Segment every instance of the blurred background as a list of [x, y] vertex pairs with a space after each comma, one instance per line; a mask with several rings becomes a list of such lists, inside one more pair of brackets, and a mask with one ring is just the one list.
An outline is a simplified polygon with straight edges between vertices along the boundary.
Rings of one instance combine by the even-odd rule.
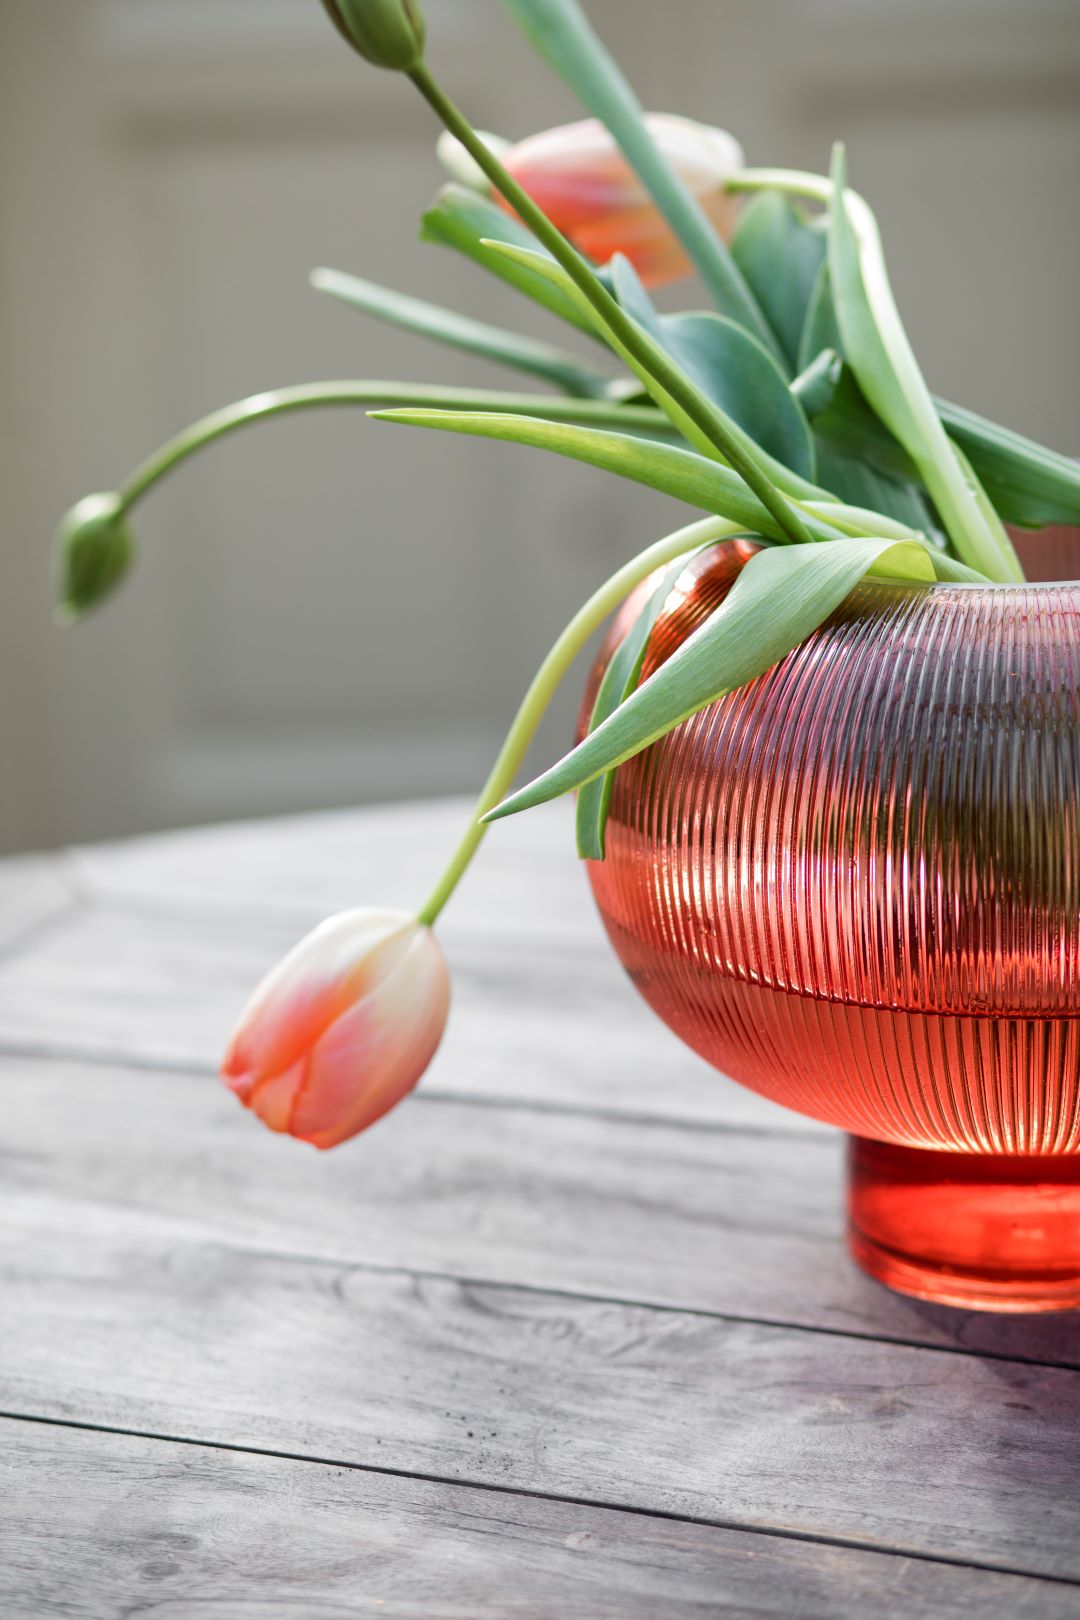
[[[623, 557], [681, 521], [676, 503], [530, 451], [372, 425], [354, 408], [261, 425], [195, 459], [139, 507], [140, 568], [116, 603], [71, 632], [50, 623], [49, 545], [57, 517], [77, 495], [114, 485], [161, 440], [196, 416], [241, 395], [291, 382], [348, 375], [524, 387], [507, 374], [369, 321], [307, 288], [308, 270], [325, 263], [561, 340], [554, 325], [452, 253], [416, 244], [416, 220], [440, 182], [431, 116], [404, 82], [359, 63], [340, 43], [314, 0], [0, 0], [0, 343], [3, 347], [0, 561], [0, 850], [29, 848], [201, 821], [474, 788], [484, 773], [526, 681], [568, 614]], [[590, 0], [589, 12], [650, 106], [729, 126], [755, 163], [823, 169], [834, 136], [847, 139], [852, 180], [877, 208], [899, 303], [933, 388], [1069, 453], [1080, 451], [1080, 331], [1074, 310], [1080, 253], [1080, 3], [1050, 0]], [[575, 104], [531, 55], [497, 0], [428, 0], [432, 64], [477, 124], [514, 138], [579, 115]], [[550, 756], [568, 735], [578, 694], [567, 690], [538, 747]]]

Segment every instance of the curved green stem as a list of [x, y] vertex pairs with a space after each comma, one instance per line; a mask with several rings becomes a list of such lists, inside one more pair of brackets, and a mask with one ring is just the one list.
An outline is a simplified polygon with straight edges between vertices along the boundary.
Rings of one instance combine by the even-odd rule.
[[686, 526], [652, 545], [618, 570], [577, 611], [543, 660], [521, 703], [490, 774], [478, 798], [470, 824], [433, 891], [417, 914], [419, 922], [432, 925], [452, 894], [487, 831], [480, 819], [501, 801], [509, 789], [541, 719], [561, 681], [586, 641], [637, 584], [674, 559], [710, 542], [743, 532], [745, 526], [711, 517]]
[[171, 438], [135, 469], [118, 491], [125, 511], [179, 463], [203, 447], [236, 430], [286, 412], [336, 405], [458, 407], [489, 412], [511, 412], [603, 426], [624, 426], [652, 433], [667, 420], [653, 407], [627, 406], [612, 402], [563, 398], [559, 396], [408, 384], [393, 381], [343, 380], [291, 386], [254, 395], [208, 414]]
[[800, 515], [775, 485], [711, 401], [621, 307], [582, 256], [557, 229], [475, 133], [468, 121], [441, 89], [423, 63], [408, 75], [448, 130], [458, 139], [497, 189], [574, 282], [626, 349], [634, 356], [745, 481], [792, 542], [805, 542], [809, 537]]

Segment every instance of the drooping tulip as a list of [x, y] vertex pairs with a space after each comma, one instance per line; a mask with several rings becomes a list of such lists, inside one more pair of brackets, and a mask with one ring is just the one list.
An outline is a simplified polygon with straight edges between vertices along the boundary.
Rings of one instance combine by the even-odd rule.
[[[606, 128], [596, 119], [587, 119], [530, 136], [500, 154], [504, 167], [578, 249], [600, 264], [619, 251], [631, 261], [647, 287], [658, 287], [691, 273], [687, 256]], [[725, 191], [725, 183], [745, 164], [741, 146], [728, 132], [672, 114], [646, 114], [645, 123], [658, 147], [698, 200], [721, 236], [727, 239], [734, 228], [737, 200]]]
[[449, 978], [445, 958], [432, 932], [411, 913], [364, 908], [333, 915], [300, 941], [258, 986], [239, 1021], [222, 1065], [222, 1078], [239, 1099], [275, 1131], [286, 1132], [322, 1148], [332, 1147], [370, 1126], [412, 1090], [431, 1061], [443, 1033], [449, 1006]]

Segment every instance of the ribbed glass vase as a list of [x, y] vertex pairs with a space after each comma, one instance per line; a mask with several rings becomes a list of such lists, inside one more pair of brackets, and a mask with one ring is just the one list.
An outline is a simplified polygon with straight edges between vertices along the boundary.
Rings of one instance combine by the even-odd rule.
[[[828, 623], [766, 675], [702, 711], [617, 771], [607, 832], [607, 860], [589, 864], [594, 893], [615, 949], [644, 998], [687, 1043], [726, 1074], [775, 1101], [851, 1132], [850, 1244], [861, 1265], [886, 1282], [922, 1297], [985, 1308], [1028, 1310], [1080, 1305], [1080, 585], [904, 587], [873, 583], [859, 587]], [[698, 557], [676, 585], [651, 637], [643, 677], [654, 671], [721, 600], [754, 548], [734, 541]], [[607, 640], [592, 686], [635, 607], [630, 602]]]

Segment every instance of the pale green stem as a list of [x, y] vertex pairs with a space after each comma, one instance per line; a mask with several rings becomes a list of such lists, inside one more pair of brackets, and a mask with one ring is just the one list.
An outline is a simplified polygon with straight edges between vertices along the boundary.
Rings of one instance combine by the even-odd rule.
[[409, 384], [390, 381], [343, 380], [291, 386], [254, 395], [205, 416], [174, 436], [137, 467], [118, 491], [126, 509], [131, 507], [147, 490], [179, 463], [208, 444], [237, 429], [291, 411], [346, 404], [462, 408], [492, 412], [512, 412], [598, 426], [629, 427], [652, 431], [667, 421], [655, 408], [620, 405], [601, 401], [568, 399], [560, 396]]
[[510, 175], [437, 83], [423, 63], [408, 75], [448, 130], [455, 136], [513, 209], [558, 262], [620, 342], [649, 373], [746, 482], [791, 542], [806, 542], [810, 537], [800, 515], [773, 482], [755, 457], [705, 395], [624, 310], [598, 278], [592, 268]]
[[505, 797], [555, 691], [587, 640], [639, 582], [678, 557], [708, 543], [746, 531], [744, 526], [718, 518], [708, 518], [686, 526], [652, 545], [618, 570], [577, 611], [545, 657], [531, 683], [513, 721], [490, 774], [479, 795], [470, 824], [429, 898], [418, 912], [418, 921], [431, 926], [453, 893], [487, 831], [480, 819]]

